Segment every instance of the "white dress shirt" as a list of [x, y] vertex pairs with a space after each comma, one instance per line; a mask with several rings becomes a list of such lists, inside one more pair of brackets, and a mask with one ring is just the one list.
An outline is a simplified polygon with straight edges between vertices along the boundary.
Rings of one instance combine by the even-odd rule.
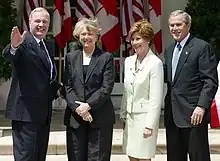
[[91, 53], [87, 54], [83, 51], [83, 65], [89, 65], [89, 64], [91, 60], [92, 55], [94, 51], [94, 49]]

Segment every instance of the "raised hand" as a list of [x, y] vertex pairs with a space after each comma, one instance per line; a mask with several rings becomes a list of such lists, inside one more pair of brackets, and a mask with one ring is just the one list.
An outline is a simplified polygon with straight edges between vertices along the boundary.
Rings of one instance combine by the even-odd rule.
[[25, 34], [26, 34], [26, 32], [25, 30], [21, 36], [21, 34], [17, 26], [16, 26], [12, 28], [11, 35], [11, 44], [13, 48], [16, 48], [23, 42]]

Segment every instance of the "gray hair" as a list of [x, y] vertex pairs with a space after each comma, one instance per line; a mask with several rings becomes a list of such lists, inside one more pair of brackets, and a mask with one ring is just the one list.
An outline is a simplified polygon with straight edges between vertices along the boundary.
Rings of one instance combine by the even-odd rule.
[[48, 12], [45, 8], [41, 7], [38, 7], [33, 10], [31, 12], [29, 16], [29, 22], [32, 18], [34, 13], [37, 12], [45, 12], [46, 13], [48, 17], [48, 21], [50, 21], [50, 16]]
[[177, 16], [182, 15], [184, 20], [185, 24], [189, 25], [190, 28], [191, 26], [191, 16], [186, 12], [182, 10], [177, 10], [173, 11], [169, 16], [169, 20], [171, 16], [172, 17], [173, 17]]
[[90, 19], [86, 18], [84, 18], [80, 19], [76, 24], [73, 32], [73, 37], [77, 39], [78, 41], [79, 39], [79, 37], [83, 29], [85, 28], [90, 31], [91, 31], [91, 30], [96, 32], [99, 40], [100, 36], [101, 36], [101, 29], [100, 24], [97, 18]]

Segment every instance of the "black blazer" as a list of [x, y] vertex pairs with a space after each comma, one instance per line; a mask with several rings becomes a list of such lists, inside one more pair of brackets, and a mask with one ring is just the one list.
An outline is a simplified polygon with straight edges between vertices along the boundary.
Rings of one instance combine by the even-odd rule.
[[213, 51], [211, 45], [204, 41], [200, 39], [190, 36], [185, 45], [182, 51], [176, 71], [175, 76], [172, 82], [172, 61], [173, 51], [176, 44], [175, 42], [169, 47], [165, 51], [165, 62], [166, 76], [165, 76], [168, 88], [167, 94], [165, 98], [165, 127], [169, 124], [171, 117], [173, 117], [175, 124], [179, 127], [191, 127], [193, 126], [190, 122], [193, 111], [197, 105], [202, 107], [206, 109], [203, 121], [209, 122], [209, 108], [217, 90], [218, 85], [217, 70], [217, 62]]
[[53, 61], [54, 53], [54, 45], [50, 44], [46, 41], [45, 42], [48, 51], [51, 59], [53, 63], [53, 77], [51, 82], [49, 66], [44, 53], [42, 53], [40, 48], [36, 41], [30, 32], [26, 32], [25, 39], [16, 51], [15, 55], [10, 54], [10, 43], [3, 51], [3, 56], [7, 59], [11, 61], [12, 67], [12, 80], [7, 102], [6, 109], [6, 117], [12, 120], [33, 122], [44, 123], [50, 121], [52, 109], [52, 92], [57, 85], [55, 80], [56, 76], [56, 68]]
[[76, 114], [75, 110], [79, 105], [74, 102], [76, 101], [87, 102], [91, 108], [90, 112], [93, 118], [92, 126], [105, 126], [109, 124], [113, 124], [115, 121], [115, 117], [113, 105], [111, 99], [111, 94], [114, 84], [114, 76], [113, 55], [109, 53], [105, 52], [100, 49], [96, 47], [91, 59], [87, 72], [85, 80], [84, 81], [83, 74], [83, 57], [82, 50], [80, 49], [66, 55], [64, 84], [66, 95], [65, 97], [68, 105], [65, 112], [64, 123], [65, 125], [70, 126], [76, 128], [83, 122], [82, 118]]

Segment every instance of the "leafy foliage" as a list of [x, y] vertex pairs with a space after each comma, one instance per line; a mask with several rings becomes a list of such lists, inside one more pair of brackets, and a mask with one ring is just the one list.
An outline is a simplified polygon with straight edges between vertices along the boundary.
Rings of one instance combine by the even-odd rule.
[[[9, 43], [11, 30], [14, 25], [16, 25], [16, 9], [14, 5], [14, 0], [1, 0], [0, 3], [0, 50], [1, 52], [8, 43]], [[4, 78], [6, 80], [10, 78], [11, 76], [11, 71], [10, 62], [6, 61], [2, 56], [2, 54], [0, 54], [0, 78]]]
[[187, 6], [184, 10], [191, 15], [192, 19], [191, 33], [196, 36], [208, 42], [212, 45], [215, 50], [217, 59], [220, 60], [220, 1], [218, 0], [188, 0]]

